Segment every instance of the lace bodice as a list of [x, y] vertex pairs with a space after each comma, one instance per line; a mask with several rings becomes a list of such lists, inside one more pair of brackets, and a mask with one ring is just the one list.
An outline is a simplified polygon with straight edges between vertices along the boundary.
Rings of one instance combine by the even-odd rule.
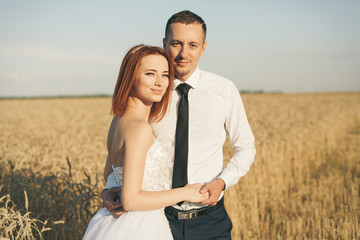
[[[165, 147], [161, 145], [159, 141], [155, 139], [154, 143], [152, 145], [149, 149], [146, 157], [144, 173], [142, 186], [142, 190], [151, 191], [158, 191], [171, 189], [171, 185], [172, 171], [173, 162], [171, 161], [169, 151]], [[118, 183], [122, 187], [123, 167], [116, 167], [112, 166]]]

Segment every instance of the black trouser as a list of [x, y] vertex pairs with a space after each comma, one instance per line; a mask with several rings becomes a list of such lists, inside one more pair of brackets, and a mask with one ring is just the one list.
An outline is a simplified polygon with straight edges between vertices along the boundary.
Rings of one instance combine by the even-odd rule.
[[224, 206], [214, 211], [209, 213], [205, 216], [201, 216], [195, 219], [182, 220], [178, 220], [173, 216], [166, 214], [167, 219], [169, 220], [172, 233], [174, 240], [205, 240], [220, 239], [227, 240], [231, 239], [231, 235], [232, 223], [228, 215]]

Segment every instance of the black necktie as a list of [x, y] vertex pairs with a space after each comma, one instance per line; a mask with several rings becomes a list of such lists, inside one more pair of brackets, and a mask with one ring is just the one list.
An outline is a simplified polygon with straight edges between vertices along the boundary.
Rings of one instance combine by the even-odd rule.
[[[181, 95], [178, 107], [178, 115], [176, 128], [175, 143], [175, 153], [173, 173], [172, 184], [172, 188], [176, 188], [185, 186], [188, 180], [187, 177], [188, 153], [188, 147], [189, 115], [188, 92], [191, 86], [185, 83], [181, 83], [176, 89]], [[180, 206], [183, 203], [181, 202], [177, 204]]]

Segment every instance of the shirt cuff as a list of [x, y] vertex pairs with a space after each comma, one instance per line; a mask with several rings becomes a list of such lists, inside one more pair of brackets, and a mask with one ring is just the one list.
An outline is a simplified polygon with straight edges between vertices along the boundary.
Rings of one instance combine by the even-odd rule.
[[223, 191], [227, 190], [230, 185], [229, 186], [230, 182], [227, 177], [225, 173], [224, 175], [223, 173], [217, 178], [220, 178], [224, 181], [225, 185]]
[[111, 174], [110, 173], [107, 179], [107, 183], [104, 189], [105, 191], [105, 189], [109, 189], [113, 187], [120, 187], [120, 186], [117, 181], [114, 170]]

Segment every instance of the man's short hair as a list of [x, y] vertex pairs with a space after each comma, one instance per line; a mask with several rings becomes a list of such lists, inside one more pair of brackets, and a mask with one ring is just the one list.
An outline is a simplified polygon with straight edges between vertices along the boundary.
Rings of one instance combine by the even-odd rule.
[[171, 16], [168, 21], [166, 25], [165, 34], [165, 38], [167, 38], [170, 32], [170, 25], [174, 23], [182, 23], [187, 25], [190, 24], [196, 23], [201, 24], [203, 30], [204, 36], [204, 40], [205, 42], [206, 34], [206, 25], [203, 19], [199, 16], [192, 12], [188, 10], [184, 10], [182, 11], [177, 13]]

